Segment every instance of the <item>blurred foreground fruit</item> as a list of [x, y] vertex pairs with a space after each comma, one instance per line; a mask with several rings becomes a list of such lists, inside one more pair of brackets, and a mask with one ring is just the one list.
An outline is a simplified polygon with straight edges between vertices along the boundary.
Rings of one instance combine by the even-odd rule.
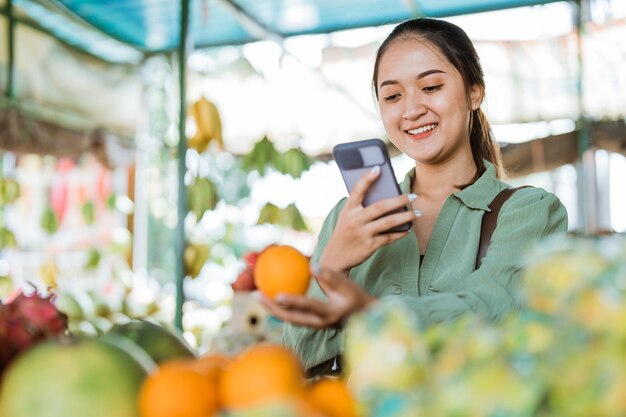
[[125, 340], [110, 336], [105, 338], [97, 338], [78, 340], [68, 342], [50, 341], [37, 345], [17, 358], [6, 371], [0, 390], [0, 416], [5, 417], [139, 417], [137, 398], [141, 385], [149, 370], [153, 369], [154, 364], [146, 354], [136, 346]]
[[309, 259], [296, 249], [290, 246], [284, 245], [271, 245], [261, 252], [256, 261], [254, 268], [254, 281], [259, 291], [269, 298], [274, 298], [278, 293], [293, 294], [305, 294], [309, 286], [310, 281], [309, 264]]
[[18, 354], [38, 342], [63, 334], [67, 328], [67, 317], [56, 308], [49, 297], [43, 297], [35, 293], [28, 295], [21, 293], [7, 305], [0, 304], [0, 375], [6, 365]]
[[195, 369], [206, 377], [217, 387], [222, 372], [231, 360], [231, 358], [220, 353], [210, 353], [201, 356], [192, 361], [193, 366]]
[[307, 390], [307, 398], [310, 404], [323, 415], [326, 417], [357, 417], [357, 407], [355, 399], [349, 389], [344, 382], [336, 378], [323, 378], [313, 383]]
[[212, 417], [218, 410], [216, 383], [195, 368], [192, 362], [177, 362], [165, 363], [145, 380], [140, 392], [139, 401], [141, 417]]
[[122, 324], [117, 324], [113, 326], [109, 333], [115, 335], [127, 338], [139, 346], [157, 363], [175, 359], [190, 359], [195, 358], [195, 354], [191, 347], [173, 330], [151, 322], [142, 320], [138, 320]]
[[410, 308], [397, 299], [382, 299], [371, 308], [351, 318], [347, 325], [346, 342], [345, 346], [347, 375], [350, 375], [350, 386], [361, 399], [375, 394], [376, 390], [390, 390], [396, 392], [408, 392], [427, 377], [427, 365], [429, 354], [428, 345], [420, 333], [416, 316]]
[[279, 345], [269, 344], [254, 345], [234, 359], [225, 368], [220, 379], [219, 392], [220, 403], [226, 410], [239, 410], [254, 407], [258, 407], [291, 400], [302, 393], [304, 388], [304, 374], [297, 357], [291, 352]]

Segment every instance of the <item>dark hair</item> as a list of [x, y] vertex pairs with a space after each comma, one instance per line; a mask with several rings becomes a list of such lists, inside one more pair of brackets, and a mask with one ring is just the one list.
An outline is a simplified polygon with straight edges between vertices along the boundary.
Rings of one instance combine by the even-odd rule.
[[[394, 41], [402, 39], [417, 39], [427, 42], [438, 49], [453, 67], [457, 69], [463, 80], [469, 98], [470, 87], [479, 86], [483, 95], [485, 88], [484, 76], [479, 57], [469, 37], [461, 28], [447, 21], [429, 18], [418, 18], [403, 22], [394, 28], [378, 49], [375, 62], [372, 82], [372, 86], [377, 100], [378, 98], [378, 88], [377, 83], [380, 60], [388, 48]], [[475, 180], [485, 171], [484, 158], [494, 164], [498, 178], [503, 175], [503, 170], [499, 146], [492, 134], [489, 122], [480, 107], [471, 111], [469, 129], [470, 143], [474, 161], [478, 169]]]

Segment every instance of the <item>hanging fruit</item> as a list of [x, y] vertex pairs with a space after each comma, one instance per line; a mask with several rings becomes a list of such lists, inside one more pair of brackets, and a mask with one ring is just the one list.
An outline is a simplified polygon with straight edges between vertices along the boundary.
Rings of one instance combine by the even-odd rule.
[[38, 273], [41, 280], [49, 289], [53, 289], [58, 287], [58, 279], [57, 281], [58, 273], [58, 268], [55, 261], [51, 259], [46, 260], [40, 265]]
[[275, 148], [274, 145], [267, 136], [265, 136], [255, 144], [251, 152], [244, 156], [242, 162], [242, 168], [247, 171], [257, 170], [261, 176], [265, 175], [267, 167], [271, 167], [275, 168], [279, 164], [280, 154]]
[[0, 275], [0, 300], [7, 298], [14, 290], [14, 285], [13, 280], [10, 276], [4, 275]]
[[281, 219], [280, 223], [285, 226], [290, 228], [296, 231], [307, 231], [308, 229], [302, 215], [293, 202], [285, 208], [281, 213]]
[[99, 266], [101, 258], [101, 255], [99, 250], [95, 248], [91, 248], [87, 255], [87, 259], [84, 265], [84, 269], [87, 270], [91, 270], [95, 269]]
[[91, 201], [87, 201], [82, 205], [81, 210], [83, 217], [84, 220], [87, 225], [93, 225], [95, 222], [95, 212], [94, 203]]
[[257, 221], [256, 225], [267, 224], [272, 224], [285, 227], [290, 228], [296, 231], [307, 231], [308, 228], [300, 212], [293, 203], [282, 209], [271, 203], [266, 203], [266, 205], [262, 208]]
[[197, 101], [194, 102], [190, 109], [190, 113], [195, 121], [196, 127], [196, 134], [187, 140], [187, 146], [196, 150], [200, 153], [204, 152], [207, 148], [210, 142], [214, 142], [218, 145], [219, 149], [223, 149], [222, 124], [219, 112], [215, 104], [204, 97], [200, 97]]
[[294, 178], [300, 178], [305, 171], [309, 170], [312, 164], [312, 158], [303, 152], [301, 148], [292, 148], [279, 155], [278, 162], [276, 166], [279, 172], [292, 176]]
[[217, 187], [212, 181], [207, 178], [194, 178], [193, 183], [187, 187], [187, 210], [195, 214], [197, 222], [199, 221], [207, 210], [214, 210], [219, 200], [219, 196], [217, 191]]
[[190, 243], [186, 245], [183, 256], [185, 270], [185, 274], [190, 277], [193, 278], [197, 277], [208, 259], [209, 254], [209, 250], [208, 246], [200, 244]]
[[14, 233], [9, 229], [5, 227], [0, 227], [0, 250], [7, 248], [11, 248], [17, 246], [17, 242]]
[[271, 203], [267, 203], [261, 210], [256, 225], [266, 224], [277, 224], [280, 216], [280, 208], [275, 205]]
[[0, 205], [10, 204], [14, 202], [19, 198], [20, 194], [20, 187], [18, 183], [15, 179], [9, 178], [0, 178]]
[[58, 229], [58, 221], [55, 213], [49, 205], [43, 211], [40, 221], [40, 224], [43, 230], [50, 234], [54, 234]]

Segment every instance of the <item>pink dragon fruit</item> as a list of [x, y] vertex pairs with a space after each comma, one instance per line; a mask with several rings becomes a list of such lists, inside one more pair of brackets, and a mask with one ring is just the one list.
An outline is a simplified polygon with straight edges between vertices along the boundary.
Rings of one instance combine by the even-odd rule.
[[19, 353], [40, 341], [63, 334], [67, 328], [67, 316], [57, 310], [51, 300], [52, 296], [45, 297], [35, 293], [28, 295], [21, 293], [7, 304], [0, 304], [0, 374], [12, 359]]

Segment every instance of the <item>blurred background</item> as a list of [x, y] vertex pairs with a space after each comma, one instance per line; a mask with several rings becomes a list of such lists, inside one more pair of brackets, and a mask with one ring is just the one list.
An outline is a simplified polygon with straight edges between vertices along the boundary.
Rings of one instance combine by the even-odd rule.
[[[590, 236], [626, 232], [626, 197], [619, 179], [626, 176], [626, 5], [623, 0], [535, 1], [513, 0], [367, 0], [196, 0], [190, 1], [0, 0], [0, 229], [0, 298], [21, 288], [58, 289], [74, 310], [82, 331], [95, 333], [130, 318], [155, 317], [183, 328], [188, 341], [204, 347], [232, 316], [233, 283], [245, 272], [247, 257], [272, 243], [289, 243], [310, 256], [323, 218], [346, 191], [330, 152], [335, 143], [385, 136], [371, 90], [371, 77], [376, 48], [399, 20], [422, 15], [445, 18], [463, 27], [477, 47], [486, 74], [487, 94], [484, 107], [501, 146], [510, 184], [531, 184], [555, 193], [568, 209], [570, 233]], [[397, 176], [402, 179], [413, 162], [389, 146]]]

